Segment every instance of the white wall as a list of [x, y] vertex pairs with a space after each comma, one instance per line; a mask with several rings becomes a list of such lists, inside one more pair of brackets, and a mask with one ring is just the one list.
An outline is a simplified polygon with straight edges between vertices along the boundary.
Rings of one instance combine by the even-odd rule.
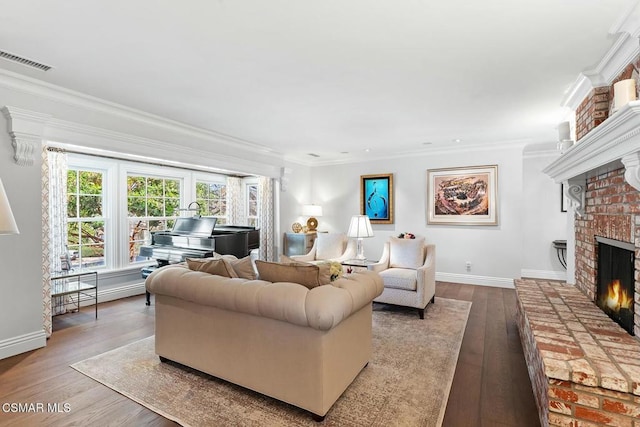
[[522, 272], [522, 277], [533, 277], [562, 280], [566, 280], [566, 271], [559, 262], [556, 249], [552, 245], [553, 240], [567, 240], [567, 212], [561, 212], [561, 195], [560, 184], [556, 184], [550, 177], [542, 172], [545, 167], [558, 157], [559, 152], [552, 150], [538, 152], [526, 152], [523, 161], [523, 194], [525, 194], [522, 213], [523, 217], [523, 227], [522, 250], [523, 255]]
[[[544, 204], [553, 182], [540, 172], [544, 160], [530, 160], [523, 166], [522, 145], [492, 150], [484, 150], [427, 154], [405, 158], [374, 160], [361, 163], [317, 167], [312, 169], [312, 191], [314, 202], [323, 205], [324, 214], [319, 228], [329, 231], [346, 232], [351, 215], [360, 213], [360, 175], [394, 173], [395, 205], [395, 222], [389, 225], [373, 225], [375, 237], [364, 241], [365, 255], [370, 259], [377, 259], [381, 254], [383, 243], [390, 237], [406, 231], [426, 237], [428, 241], [436, 244], [438, 280], [511, 287], [511, 279], [521, 277], [522, 268], [543, 272], [560, 269], [550, 258], [548, 234], [554, 235], [553, 240], [563, 236], [555, 231], [564, 227], [564, 219], [555, 209], [557, 202], [547, 209], [537, 209], [534, 215], [523, 215], [524, 207], [535, 200]], [[428, 225], [426, 221], [426, 173], [429, 169], [498, 164], [499, 213], [497, 226], [472, 226]], [[546, 234], [539, 233], [540, 227], [535, 221], [550, 224]], [[471, 261], [471, 270], [467, 271], [464, 264]], [[523, 196], [526, 181], [526, 189], [534, 193]], [[523, 251], [525, 235], [528, 249]]]
[[36, 156], [36, 165], [28, 167], [17, 166], [12, 160], [13, 152], [5, 121], [0, 118], [0, 173], [20, 234], [16, 235], [0, 235], [0, 297], [2, 301], [2, 308], [0, 312], [0, 359], [35, 348], [44, 346], [46, 338], [43, 329], [42, 264], [41, 233], [41, 191], [40, 158]]

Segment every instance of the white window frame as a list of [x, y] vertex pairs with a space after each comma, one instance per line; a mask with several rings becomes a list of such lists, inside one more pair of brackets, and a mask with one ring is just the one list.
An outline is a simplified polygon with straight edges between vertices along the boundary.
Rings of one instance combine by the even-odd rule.
[[[259, 215], [260, 203], [260, 199], [259, 182], [257, 177], [249, 177], [243, 179], [243, 185], [245, 213], [245, 217], [248, 225], [250, 225], [250, 219], [255, 221], [253, 225], [256, 228], [260, 228], [260, 220]], [[250, 195], [249, 186], [255, 186], [257, 191], [256, 210], [257, 211], [255, 216], [249, 214], [249, 193]]]

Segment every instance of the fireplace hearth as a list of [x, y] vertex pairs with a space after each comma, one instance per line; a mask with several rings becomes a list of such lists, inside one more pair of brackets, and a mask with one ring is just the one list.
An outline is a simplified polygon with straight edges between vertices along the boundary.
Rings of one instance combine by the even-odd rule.
[[626, 330], [629, 334], [634, 335], [634, 292], [635, 288], [634, 277], [634, 269], [635, 248], [633, 244], [596, 236], [598, 257], [597, 268], [596, 304], [601, 309], [612, 319]]

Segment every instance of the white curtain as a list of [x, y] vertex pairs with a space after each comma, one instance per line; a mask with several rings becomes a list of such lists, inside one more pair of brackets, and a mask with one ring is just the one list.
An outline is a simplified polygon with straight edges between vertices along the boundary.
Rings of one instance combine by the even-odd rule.
[[[67, 166], [67, 157], [65, 153], [49, 148], [48, 153], [49, 201], [49, 270], [51, 273], [63, 271], [62, 261], [67, 255]], [[66, 309], [66, 298], [61, 297], [52, 300], [52, 315], [64, 313]], [[50, 286], [62, 286], [64, 281], [58, 280]]]
[[273, 192], [274, 186], [274, 181], [270, 178], [261, 176], [258, 181], [259, 189], [258, 193], [259, 197], [259, 207], [258, 211], [260, 231], [260, 238], [259, 259], [269, 261], [277, 261], [274, 244], [275, 241], [274, 236], [274, 196]]
[[245, 199], [242, 186], [243, 182], [241, 178], [235, 177], [227, 177], [226, 183], [227, 205], [227, 212], [229, 224], [236, 225], [246, 225], [245, 202], [244, 204]]

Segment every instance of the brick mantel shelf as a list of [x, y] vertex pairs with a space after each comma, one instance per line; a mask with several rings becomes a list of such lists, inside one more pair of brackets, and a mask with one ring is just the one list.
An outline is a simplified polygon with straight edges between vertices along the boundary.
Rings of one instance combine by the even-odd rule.
[[583, 197], [580, 193], [579, 189], [588, 178], [620, 168], [625, 167], [625, 178], [630, 185], [640, 191], [640, 101], [633, 101], [624, 106], [597, 127], [593, 129], [579, 141], [551, 164], [543, 171], [558, 183], [569, 183], [568, 187], [574, 194], [566, 194], [579, 204]]

